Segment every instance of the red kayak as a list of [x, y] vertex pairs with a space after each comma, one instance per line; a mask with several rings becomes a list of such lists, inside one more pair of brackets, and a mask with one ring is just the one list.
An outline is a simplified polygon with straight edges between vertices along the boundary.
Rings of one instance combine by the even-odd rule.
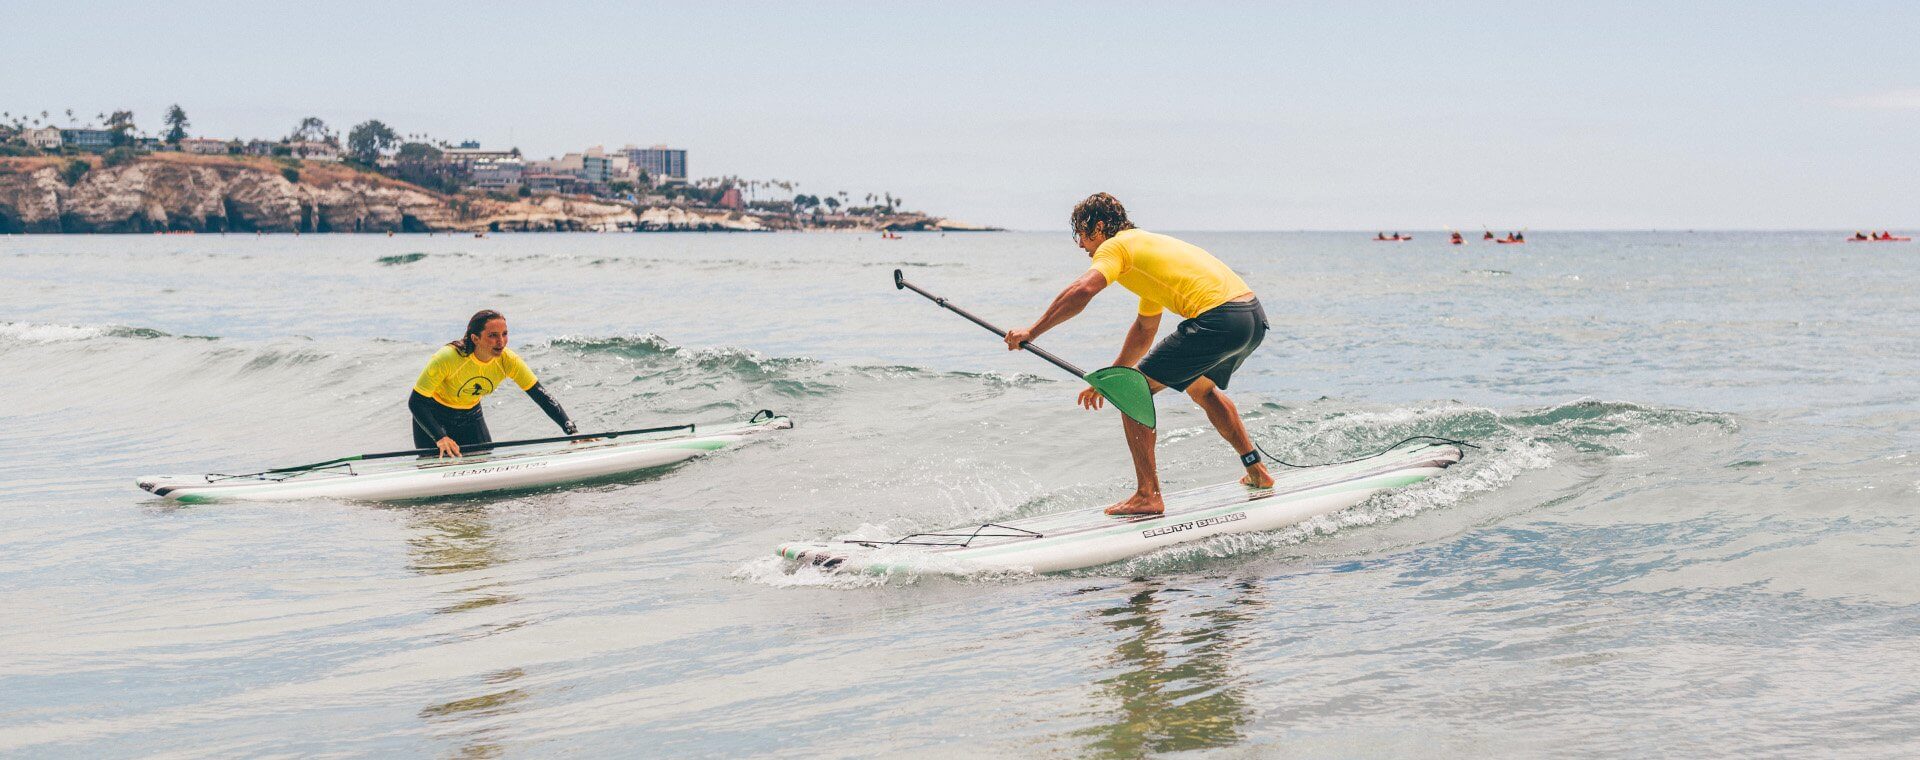
[[1493, 242], [1500, 244], [1523, 244], [1527, 241], [1523, 240], [1498, 239]]
[[1892, 236], [1893, 237], [1861, 239], [1863, 238], [1849, 238], [1848, 242], [1899, 242], [1910, 241], [1912, 237]]

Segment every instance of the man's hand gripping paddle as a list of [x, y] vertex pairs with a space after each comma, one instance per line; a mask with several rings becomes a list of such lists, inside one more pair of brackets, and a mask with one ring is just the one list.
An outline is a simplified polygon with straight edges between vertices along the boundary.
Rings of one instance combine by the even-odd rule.
[[[1156, 427], [1156, 416], [1152, 396], [1146, 377], [1135, 368], [1115, 366], [1088, 373], [1029, 342], [1022, 342], [1020, 347], [1081, 378], [1114, 405], [1116, 409], [1135, 421], [1149, 428]], [[904, 280], [902, 271], [897, 269], [893, 273], [896, 288], [910, 290], [988, 330], [1005, 339], [1007, 332], [954, 305], [944, 298], [930, 293]]]

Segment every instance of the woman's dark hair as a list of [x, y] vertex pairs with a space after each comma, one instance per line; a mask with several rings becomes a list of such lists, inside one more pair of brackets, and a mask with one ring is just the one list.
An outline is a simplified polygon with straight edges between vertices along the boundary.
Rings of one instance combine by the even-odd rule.
[[1098, 231], [1108, 237], [1135, 227], [1127, 218], [1126, 210], [1117, 199], [1108, 193], [1102, 192], [1090, 196], [1075, 206], [1071, 215], [1072, 232], [1084, 237]]
[[472, 337], [483, 332], [487, 323], [495, 319], [504, 319], [504, 315], [491, 309], [484, 309], [477, 312], [470, 318], [465, 331], [460, 339], [446, 344], [453, 347], [462, 355], [471, 355], [476, 348]]

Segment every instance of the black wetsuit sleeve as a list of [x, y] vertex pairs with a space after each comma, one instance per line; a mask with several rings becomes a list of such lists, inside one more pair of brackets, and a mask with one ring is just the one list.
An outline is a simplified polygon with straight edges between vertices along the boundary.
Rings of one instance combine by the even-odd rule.
[[525, 391], [556, 424], [560, 426], [564, 432], [570, 435], [577, 432], [577, 428], [574, 422], [569, 418], [564, 410], [545, 390], [540, 382]]
[[432, 440], [437, 441], [448, 436], [446, 432], [437, 419], [432, 409], [439, 403], [417, 391], [411, 391], [408, 403], [409, 410], [416, 424], [427, 433]]

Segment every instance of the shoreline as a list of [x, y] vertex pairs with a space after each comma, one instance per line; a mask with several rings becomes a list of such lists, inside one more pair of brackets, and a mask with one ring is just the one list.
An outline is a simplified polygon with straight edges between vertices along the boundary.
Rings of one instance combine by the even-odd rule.
[[342, 163], [248, 157], [153, 154], [112, 163], [99, 156], [0, 158], [0, 234], [258, 234], [580, 232], [749, 232], [778, 231], [919, 232], [999, 231], [991, 226], [970, 224], [922, 213], [810, 214], [746, 208], [723, 208], [643, 198], [636, 202], [563, 195], [507, 196], [474, 192], [444, 194]]

